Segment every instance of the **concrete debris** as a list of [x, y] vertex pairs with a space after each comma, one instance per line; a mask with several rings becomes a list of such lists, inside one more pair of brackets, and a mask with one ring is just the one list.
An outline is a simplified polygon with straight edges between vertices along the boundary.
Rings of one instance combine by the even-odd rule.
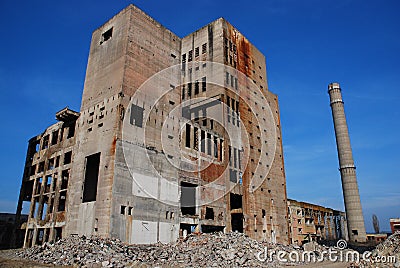
[[256, 254], [264, 251], [266, 247], [270, 250], [290, 252], [296, 249], [291, 246], [286, 246], [253, 240], [241, 233], [233, 233], [193, 234], [184, 239], [172, 244], [134, 245], [128, 245], [116, 239], [110, 239], [95, 237], [85, 237], [71, 236], [60, 240], [54, 243], [45, 243], [44, 245], [32, 247], [16, 253], [18, 257], [49, 264], [60, 265], [70, 265], [82, 267], [155, 267], [160, 266], [165, 267], [280, 267], [280, 263], [276, 260], [259, 261]]
[[370, 256], [369, 256], [368, 260], [364, 260], [361, 262], [360, 267], [372, 267], [376, 268], [385, 267], [400, 267], [400, 232], [398, 231], [390, 236], [383, 242], [381, 244], [377, 245], [376, 249], [372, 251]]
[[[164, 244], [160, 243], [148, 245], [129, 245], [117, 239], [95, 237], [75, 236], [66, 237], [54, 243], [48, 242], [40, 246], [20, 250], [15, 253], [17, 257], [37, 262], [58, 265], [69, 265], [77, 267], [213, 267], [275, 267], [294, 266], [316, 262], [320, 263], [322, 257], [326, 264], [333, 261], [321, 253], [333, 250], [340, 252], [337, 247], [327, 247], [314, 242], [304, 244], [301, 248], [294, 245], [287, 246], [254, 240], [244, 234], [236, 232], [224, 234], [220, 232], [209, 234], [190, 234], [185, 238], [174, 243]], [[369, 254], [370, 261], [366, 261], [361, 258], [362, 254], [360, 251], [360, 262], [346, 263], [352, 267], [400, 267], [400, 232], [396, 232]], [[316, 259], [310, 261], [303, 259], [284, 261], [278, 261], [277, 254], [284, 252], [283, 258], [286, 258], [313, 252]], [[395, 256], [395, 262], [391, 259], [386, 259], [386, 263], [371, 262], [375, 256]], [[340, 255], [345, 256], [353, 249], [344, 249]]]

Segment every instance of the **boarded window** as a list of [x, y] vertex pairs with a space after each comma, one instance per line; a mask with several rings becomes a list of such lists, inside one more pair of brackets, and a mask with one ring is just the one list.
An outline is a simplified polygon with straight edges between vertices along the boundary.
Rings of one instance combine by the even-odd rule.
[[140, 127], [142, 127], [143, 123], [143, 114], [144, 108], [140, 107], [136, 105], [132, 104], [131, 109], [130, 124], [133, 125]]
[[85, 179], [84, 183], [83, 200], [82, 202], [87, 202], [96, 201], [97, 190], [98, 178], [100, 159], [100, 153], [97, 153], [86, 157]]

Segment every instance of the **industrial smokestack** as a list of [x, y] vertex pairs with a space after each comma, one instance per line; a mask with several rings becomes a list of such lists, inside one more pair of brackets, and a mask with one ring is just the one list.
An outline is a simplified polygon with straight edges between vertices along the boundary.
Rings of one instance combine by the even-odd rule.
[[349, 237], [350, 241], [359, 242], [366, 242], [366, 234], [360, 199], [356, 175], [356, 168], [354, 164], [345, 114], [344, 110], [344, 106], [341, 93], [341, 89], [339, 83], [332, 83], [328, 85], [328, 91], [330, 98], [330, 103], [334, 124], [338, 154], [343, 193], [346, 213]]

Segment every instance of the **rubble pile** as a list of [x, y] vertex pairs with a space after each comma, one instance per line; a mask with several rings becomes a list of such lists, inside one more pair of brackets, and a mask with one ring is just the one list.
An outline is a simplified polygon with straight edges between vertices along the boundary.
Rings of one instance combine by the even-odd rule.
[[376, 246], [376, 249], [372, 251], [371, 255], [367, 261], [364, 260], [362, 263], [365, 267], [400, 267], [400, 232], [398, 231], [390, 236], [382, 243]]
[[24, 250], [17, 253], [18, 257], [49, 264], [62, 265], [69, 265], [89, 267], [164, 267], [281, 267], [276, 259], [261, 261], [256, 257], [259, 252], [265, 252], [265, 246], [270, 250], [287, 252], [300, 249], [295, 247], [256, 241], [240, 233], [214, 233], [206, 234], [190, 235], [185, 239], [172, 244], [134, 245], [128, 245], [116, 239], [111, 239], [95, 237], [83, 237], [73, 236], [62, 239], [54, 243], [47, 243]]

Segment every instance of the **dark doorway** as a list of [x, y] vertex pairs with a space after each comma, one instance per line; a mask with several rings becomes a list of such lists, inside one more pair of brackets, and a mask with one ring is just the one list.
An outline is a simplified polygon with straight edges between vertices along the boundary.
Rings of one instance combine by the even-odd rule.
[[231, 214], [231, 221], [232, 231], [237, 231], [241, 233], [243, 233], [243, 214], [241, 213], [234, 213], [236, 214]]
[[196, 213], [196, 206], [195, 208], [196, 202], [196, 189], [197, 185], [185, 182], [181, 182], [181, 209], [182, 215], [195, 215]]
[[86, 157], [86, 159], [85, 178], [83, 196], [83, 201], [81, 202], [87, 202], [96, 201], [97, 190], [98, 178], [100, 159], [100, 153], [97, 153]]

